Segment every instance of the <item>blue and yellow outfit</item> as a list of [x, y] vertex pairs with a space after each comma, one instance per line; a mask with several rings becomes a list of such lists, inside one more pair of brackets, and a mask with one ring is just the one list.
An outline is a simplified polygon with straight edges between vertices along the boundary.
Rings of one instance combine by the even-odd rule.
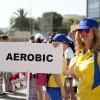
[[[62, 100], [61, 95], [60, 87], [58, 86], [56, 82], [53, 74], [49, 77], [47, 88], [46, 86], [46, 88], [48, 95], [49, 93], [50, 99], [51, 100]], [[60, 74], [60, 78], [63, 86], [64, 86], [65, 80], [65, 76], [62, 74]]]
[[[51, 100], [62, 100], [61, 95], [60, 87], [58, 86], [55, 80], [54, 75], [51, 75], [48, 82], [47, 91], [49, 95]], [[56, 42], [61, 42], [65, 41], [66, 43], [71, 42], [73, 41], [71, 40], [68, 38], [67, 38], [65, 34], [59, 34], [61, 33], [57, 34], [53, 37], [53, 41]], [[63, 86], [64, 86], [65, 80], [65, 76], [62, 74], [60, 74], [60, 78]], [[63, 58], [63, 60], [64, 60], [64, 59]]]
[[[94, 50], [91, 50], [90, 53], [88, 52], [84, 54], [82, 53], [81, 52], [79, 56], [76, 56], [75, 61], [76, 66], [75, 67], [75, 72], [79, 79], [78, 88], [78, 100], [100, 100], [100, 69], [99, 71], [100, 63], [100, 52], [94, 52]], [[83, 51], [86, 49], [81, 50]]]
[[[49, 79], [48, 84], [49, 87], [53, 87], [58, 88], [58, 86], [55, 80], [54, 75], [51, 75]], [[63, 85], [64, 87], [65, 76], [62, 74], [60, 74], [60, 78]]]

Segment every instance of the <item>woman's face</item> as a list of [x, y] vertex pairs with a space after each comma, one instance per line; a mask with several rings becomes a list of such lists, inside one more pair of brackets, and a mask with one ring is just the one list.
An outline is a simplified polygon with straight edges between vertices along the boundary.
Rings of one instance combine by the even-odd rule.
[[94, 35], [93, 28], [92, 28], [88, 30], [79, 30], [78, 32], [83, 43], [84, 42], [86, 44], [92, 42], [94, 38]]
[[76, 32], [72, 32], [70, 36], [70, 37], [73, 41], [74, 43], [75, 39]]

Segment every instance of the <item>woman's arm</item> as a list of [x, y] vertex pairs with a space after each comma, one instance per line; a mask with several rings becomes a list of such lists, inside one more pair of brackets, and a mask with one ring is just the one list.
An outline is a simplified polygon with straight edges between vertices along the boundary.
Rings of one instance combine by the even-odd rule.
[[60, 75], [61, 74], [54, 74], [54, 77], [57, 84], [60, 88], [63, 88], [63, 86], [61, 82]]
[[[63, 60], [63, 65], [62, 72], [65, 76], [70, 75], [75, 72], [74, 71], [75, 64], [72, 65], [71, 68], [68, 69], [68, 67], [64, 59]], [[62, 44], [59, 42], [54, 42], [52, 43], [55, 48], [56, 48], [60, 45], [58, 44]]]
[[74, 74], [70, 74], [72, 75], [70, 76], [78, 82], [79, 81], [78, 77]]
[[66, 94], [63, 84], [61, 82], [60, 75], [58, 74], [54, 74], [54, 77], [57, 84], [60, 88], [62, 98], [65, 99], [65, 94]]
[[72, 64], [69, 69], [65, 61], [63, 59], [63, 68], [62, 73], [66, 76], [70, 75], [74, 73], [74, 70], [75, 64]]

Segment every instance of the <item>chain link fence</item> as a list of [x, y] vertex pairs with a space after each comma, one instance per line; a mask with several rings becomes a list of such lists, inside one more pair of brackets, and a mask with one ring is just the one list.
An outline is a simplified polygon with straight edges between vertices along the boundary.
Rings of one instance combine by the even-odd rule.
[[41, 19], [40, 17], [40, 30], [43, 35], [47, 38], [48, 37], [52, 34], [53, 34], [53, 15], [52, 14], [54, 13], [50, 12], [52, 13], [47, 13], [44, 17], [43, 15]]

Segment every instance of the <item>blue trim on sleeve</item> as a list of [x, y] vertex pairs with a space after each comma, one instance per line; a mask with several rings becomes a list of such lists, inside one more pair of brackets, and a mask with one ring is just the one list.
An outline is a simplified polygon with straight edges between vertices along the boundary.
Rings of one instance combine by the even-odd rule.
[[94, 53], [94, 82], [92, 88], [92, 90], [98, 86], [99, 84], [100, 86], [100, 73], [98, 63], [98, 55], [96, 51]]

